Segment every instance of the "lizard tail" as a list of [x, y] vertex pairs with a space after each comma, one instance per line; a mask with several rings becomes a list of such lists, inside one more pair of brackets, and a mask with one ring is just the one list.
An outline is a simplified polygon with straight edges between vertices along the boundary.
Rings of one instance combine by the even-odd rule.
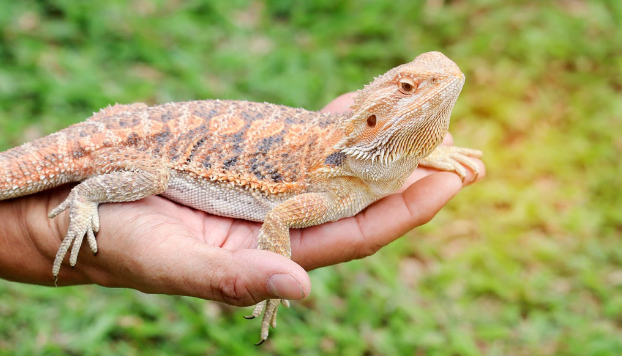
[[[108, 143], [109, 130], [104, 121], [115, 115], [119, 115], [125, 112], [145, 109], [148, 105], [141, 103], [127, 105], [118, 104], [102, 109], [85, 122], [74, 125], [60, 131], [25, 144], [21, 146], [0, 153], [0, 200], [3, 200], [35, 193], [67, 183], [80, 181], [86, 178], [92, 172], [90, 165], [85, 163], [90, 161], [88, 155], [83, 147], [88, 147], [92, 150]], [[114, 119], [108, 123], [115, 123]]]
[[82, 180], [76, 173], [76, 168], [79, 163], [79, 157], [75, 156], [77, 152], [62, 131], [55, 134], [50, 135], [0, 153], [0, 200], [4, 200], [31, 194], [58, 186], [67, 183]]

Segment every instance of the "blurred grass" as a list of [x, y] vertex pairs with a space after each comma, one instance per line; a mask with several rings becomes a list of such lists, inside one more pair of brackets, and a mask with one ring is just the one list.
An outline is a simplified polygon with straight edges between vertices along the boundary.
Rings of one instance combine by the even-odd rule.
[[259, 325], [240, 318], [249, 312], [189, 298], [145, 295], [134, 291], [107, 289], [92, 286], [52, 289], [0, 281], [0, 355], [235, 355], [239, 354], [442, 355], [618, 355], [622, 349], [622, 170], [622, 151], [622, 3], [611, 1], [441, 1], [291, 1], [115, 1], [0, 1], [0, 150], [79, 122], [108, 103], [141, 101], [151, 104], [203, 98], [245, 99], [318, 109], [342, 92], [355, 90], [389, 68], [410, 60], [423, 51], [440, 50], [456, 61], [468, 78], [454, 112], [451, 130], [458, 145], [484, 149], [488, 172], [486, 180], [462, 192], [432, 221], [369, 258], [312, 272], [313, 292], [309, 299], [280, 314], [280, 324], [267, 344], [255, 349]]

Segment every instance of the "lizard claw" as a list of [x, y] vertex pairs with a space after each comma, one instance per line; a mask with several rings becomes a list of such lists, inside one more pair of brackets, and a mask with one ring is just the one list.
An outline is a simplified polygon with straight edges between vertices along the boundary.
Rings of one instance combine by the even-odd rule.
[[419, 162], [420, 166], [432, 168], [444, 171], [453, 172], [460, 176], [461, 180], [464, 182], [467, 172], [464, 166], [468, 167], [474, 174], [474, 180], [477, 179], [479, 172], [479, 167], [472, 158], [478, 158], [482, 157], [482, 151], [467, 148], [452, 146], [439, 146], [428, 156], [423, 159]]
[[67, 199], [57, 207], [50, 212], [49, 217], [52, 218], [58, 215], [65, 210], [69, 209], [69, 226], [68, 231], [56, 255], [53, 266], [53, 275], [56, 281], [63, 259], [71, 246], [70, 261], [70, 266], [75, 266], [77, 262], [77, 257], [85, 236], [93, 253], [96, 254], [98, 249], [95, 238], [95, 234], [99, 229], [98, 203], [89, 201], [73, 190]]
[[269, 326], [276, 328], [277, 324], [277, 313], [279, 304], [283, 304], [285, 307], [289, 307], [289, 301], [280, 299], [268, 299], [270, 300], [263, 301], [257, 304], [251, 316], [245, 316], [246, 319], [253, 319], [257, 317], [262, 314], [265, 310], [262, 320], [261, 333], [261, 338], [259, 342], [254, 345], [258, 346], [267, 340], [269, 333]]

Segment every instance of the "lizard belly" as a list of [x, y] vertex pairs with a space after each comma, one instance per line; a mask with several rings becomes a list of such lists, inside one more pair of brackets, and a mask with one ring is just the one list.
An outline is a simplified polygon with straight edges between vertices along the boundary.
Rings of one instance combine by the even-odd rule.
[[209, 180], [192, 178], [184, 174], [175, 171], [170, 178], [167, 190], [160, 195], [166, 198], [177, 203], [216, 215], [260, 222], [264, 221], [265, 217], [270, 210], [282, 200], [271, 200], [259, 195], [253, 195], [250, 191], [237, 187], [224, 186], [223, 184]]

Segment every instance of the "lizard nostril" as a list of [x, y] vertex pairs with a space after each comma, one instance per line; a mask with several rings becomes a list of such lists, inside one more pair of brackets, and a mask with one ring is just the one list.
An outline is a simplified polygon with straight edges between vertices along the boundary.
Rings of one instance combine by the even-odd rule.
[[368, 126], [374, 128], [376, 124], [376, 116], [374, 115], [370, 115], [372, 116], [368, 117], [367, 122]]

